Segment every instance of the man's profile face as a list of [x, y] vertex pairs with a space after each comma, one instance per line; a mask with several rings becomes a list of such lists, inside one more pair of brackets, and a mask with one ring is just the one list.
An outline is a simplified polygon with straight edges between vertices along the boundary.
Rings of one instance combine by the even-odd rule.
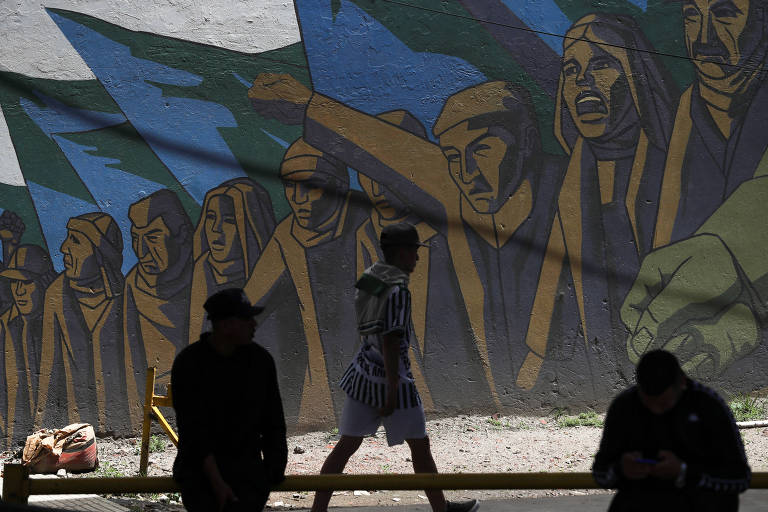
[[746, 57], [742, 41], [747, 26], [751, 0], [684, 0], [682, 7], [686, 45], [689, 56], [693, 58], [698, 73], [706, 78], [717, 79], [725, 78], [738, 70], [737, 66], [743, 64], [742, 60]]
[[565, 49], [562, 62], [563, 99], [579, 132], [586, 138], [596, 138], [611, 132], [617, 123], [621, 121], [626, 108], [630, 108], [633, 104], [625, 74], [619, 61], [613, 56], [596, 45], [585, 41], [577, 41]]
[[166, 271], [170, 265], [170, 261], [178, 255], [178, 248], [170, 231], [162, 217], [158, 216], [145, 227], [131, 226], [132, 248], [138, 259], [141, 270], [147, 274], [156, 275]]
[[234, 202], [231, 197], [224, 195], [218, 195], [211, 198], [204, 213], [205, 219], [204, 229], [211, 256], [215, 261], [223, 262], [241, 258], [242, 254], [240, 239], [238, 235], [237, 221]]
[[14, 301], [19, 311], [22, 316], [27, 316], [37, 312], [42, 308], [44, 293], [45, 289], [34, 280], [9, 280]]
[[387, 220], [392, 220], [401, 218], [407, 214], [407, 208], [397, 195], [392, 192], [389, 188], [361, 174], [358, 179], [361, 186], [373, 206], [382, 219]]
[[[502, 127], [482, 127], [474, 129], [469, 129], [469, 121], [465, 121], [441, 133], [439, 140], [440, 146], [447, 161], [452, 179], [473, 208], [480, 213], [495, 213], [508, 198], [505, 194], [509, 181], [519, 182], [522, 174], [522, 165], [506, 170], [504, 165], [508, 151], [517, 149], [514, 144], [514, 136]], [[518, 175], [509, 176], [510, 172]]]
[[338, 180], [330, 174], [313, 170], [294, 171], [283, 177], [284, 191], [295, 218], [301, 227], [312, 230], [317, 228], [334, 215], [341, 202], [341, 197]]
[[93, 245], [87, 237], [79, 231], [68, 229], [67, 236], [60, 248], [63, 255], [64, 271], [67, 278], [77, 280], [88, 280], [97, 277], [99, 273], [99, 268]]

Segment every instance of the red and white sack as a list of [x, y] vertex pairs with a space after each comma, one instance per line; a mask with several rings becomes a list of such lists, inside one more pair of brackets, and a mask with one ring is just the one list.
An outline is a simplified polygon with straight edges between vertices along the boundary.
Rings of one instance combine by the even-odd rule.
[[64, 469], [70, 472], [78, 472], [92, 470], [98, 466], [98, 456], [94, 430], [90, 424], [83, 423], [69, 425], [61, 429], [56, 430], [46, 429], [40, 430], [27, 437], [22, 458], [22, 463], [30, 468], [32, 473], [54, 473], [60, 469]]

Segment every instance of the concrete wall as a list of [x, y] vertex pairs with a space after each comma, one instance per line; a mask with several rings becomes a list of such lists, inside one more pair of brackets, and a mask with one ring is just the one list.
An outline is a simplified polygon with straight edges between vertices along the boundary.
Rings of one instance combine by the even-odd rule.
[[768, 197], [768, 86], [763, 72], [768, 54], [768, 11], [757, 0], [736, 0], [710, 12], [708, 1], [617, 0], [597, 5], [587, 0], [392, 2], [353, 0], [274, 2], [134, 2], [15, 2], [0, 13], [0, 53], [0, 233], [5, 271], [0, 272], [2, 427], [7, 440], [23, 438], [35, 425], [52, 426], [82, 420], [119, 435], [137, 429], [146, 366], [156, 366], [165, 383], [175, 354], [207, 328], [201, 304], [210, 293], [226, 287], [243, 286], [251, 300], [265, 306], [256, 338], [275, 356], [289, 425], [298, 429], [334, 425], [345, 397], [337, 384], [357, 348], [353, 285], [363, 269], [382, 257], [376, 241], [383, 226], [403, 219], [415, 224], [425, 246], [411, 281], [415, 338], [409, 355], [426, 409], [438, 413], [601, 407], [632, 379], [632, 366], [647, 349], [674, 350], [689, 373], [732, 394], [766, 387], [764, 332], [768, 236], [764, 215]]

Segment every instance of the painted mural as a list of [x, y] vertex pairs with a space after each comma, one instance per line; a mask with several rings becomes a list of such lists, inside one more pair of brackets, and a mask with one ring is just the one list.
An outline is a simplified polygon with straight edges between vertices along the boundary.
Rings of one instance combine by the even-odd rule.
[[289, 424], [299, 430], [334, 425], [344, 397], [338, 383], [357, 345], [353, 284], [365, 268], [382, 257], [377, 241], [383, 226], [407, 219], [426, 243], [411, 282], [416, 340], [410, 350], [419, 389], [429, 413], [533, 411], [556, 407], [601, 407], [632, 378], [632, 367], [646, 350], [663, 347], [676, 353], [689, 373], [731, 393], [768, 387], [765, 323], [768, 318], [768, 224], [764, 220], [768, 196], [768, 8], [756, 0], [615, 0], [597, 5], [589, 0], [465, 1], [294, 0], [302, 42], [260, 53], [244, 53], [129, 29], [80, 13], [50, 8], [46, 13], [95, 75], [93, 80], [48, 80], [0, 70], [0, 103], [24, 185], [0, 184], [0, 369], [0, 424], [6, 444], [18, 441], [35, 428], [87, 420], [103, 433], [125, 434], [138, 430], [147, 366], [157, 367], [159, 387], [168, 383], [173, 357], [209, 327], [201, 306], [210, 293], [232, 286], [243, 287], [251, 300], [265, 306], [255, 337], [275, 356]]

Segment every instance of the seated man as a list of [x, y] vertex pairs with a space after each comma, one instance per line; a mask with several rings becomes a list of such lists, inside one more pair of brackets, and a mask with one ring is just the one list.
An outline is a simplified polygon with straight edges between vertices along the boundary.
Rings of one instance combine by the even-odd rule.
[[240, 288], [229, 288], [212, 295], [203, 306], [212, 325], [212, 332], [205, 332], [199, 340], [181, 351], [174, 361], [171, 374], [171, 383], [179, 433], [178, 453], [173, 468], [173, 476], [180, 486], [184, 505], [188, 511], [262, 510], [267, 500], [271, 487], [283, 480], [287, 457], [286, 428], [273, 359], [265, 349], [252, 341], [256, 326], [255, 315], [262, 311], [262, 307], [252, 306]]
[[751, 476], [742, 441], [729, 407], [715, 391], [686, 377], [674, 355], [663, 350], [653, 350], [645, 354], [639, 362], [636, 372], [637, 384], [620, 394], [612, 403], [607, 413], [603, 435], [593, 467], [594, 478], [601, 487], [619, 489], [608, 512], [655, 511], [729, 512], [738, 510], [738, 494], [748, 488]]

